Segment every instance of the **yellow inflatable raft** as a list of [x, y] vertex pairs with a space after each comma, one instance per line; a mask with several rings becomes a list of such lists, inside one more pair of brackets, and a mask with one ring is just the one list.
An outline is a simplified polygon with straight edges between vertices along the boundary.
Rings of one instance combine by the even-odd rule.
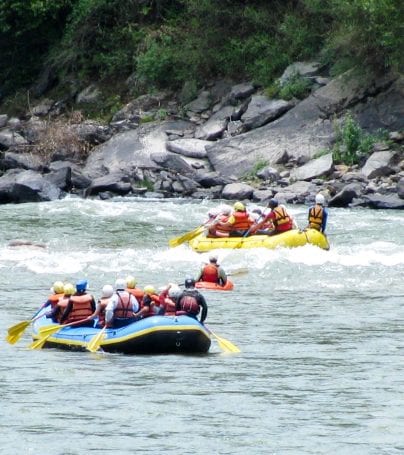
[[271, 236], [263, 235], [253, 235], [245, 238], [239, 237], [217, 238], [207, 238], [204, 233], [200, 234], [189, 241], [190, 248], [198, 252], [206, 252], [215, 249], [225, 248], [236, 249], [241, 248], [245, 249], [256, 248], [265, 248], [274, 249], [280, 247], [288, 247], [290, 248], [302, 246], [309, 244], [315, 245], [325, 250], [329, 250], [329, 244], [326, 236], [320, 232], [314, 229], [300, 230], [294, 229], [281, 234]]

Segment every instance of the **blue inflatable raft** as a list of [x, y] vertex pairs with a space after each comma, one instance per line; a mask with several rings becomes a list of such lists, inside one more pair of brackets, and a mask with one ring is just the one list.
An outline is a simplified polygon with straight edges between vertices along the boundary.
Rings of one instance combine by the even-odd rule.
[[[179, 316], [152, 316], [130, 324], [124, 327], [107, 329], [99, 348], [106, 352], [129, 354], [169, 354], [173, 353], [190, 354], [199, 354], [208, 352], [211, 344], [211, 337], [206, 328], [197, 320], [188, 316], [183, 315]], [[48, 338], [43, 346], [45, 348], [57, 348], [67, 350], [75, 350], [84, 351], [93, 337], [97, 335], [101, 329], [90, 327], [76, 327], [72, 326], [62, 328]], [[39, 329], [55, 324], [45, 316], [36, 320], [33, 324], [33, 330], [32, 334], [34, 341], [40, 339]], [[41, 311], [46, 314], [47, 309]]]

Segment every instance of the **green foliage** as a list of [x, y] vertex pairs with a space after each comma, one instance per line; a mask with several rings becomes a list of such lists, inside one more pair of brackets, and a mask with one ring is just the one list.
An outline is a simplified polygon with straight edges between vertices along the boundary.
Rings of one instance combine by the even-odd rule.
[[[320, 57], [338, 73], [359, 63], [360, 68], [383, 69], [389, 67], [399, 69], [403, 67], [404, 30], [404, 9], [402, 0], [124, 0], [1, 0], [0, 5], [0, 87], [4, 95], [20, 88], [28, 88], [45, 64], [55, 69], [61, 81], [74, 79], [82, 86], [92, 80], [122, 81], [131, 74], [138, 85], [134, 88], [144, 91], [154, 87], [182, 88], [188, 80], [197, 88], [213, 78], [228, 77], [237, 80], [250, 80], [267, 87], [270, 93], [276, 89], [270, 86], [290, 62]], [[301, 80], [295, 80], [283, 89], [283, 97], [303, 97], [307, 89]]]
[[334, 161], [338, 163], [343, 163], [349, 165], [357, 164], [364, 158], [369, 155], [375, 143], [379, 141], [383, 141], [387, 139], [385, 131], [381, 130], [372, 135], [365, 132], [349, 112], [345, 117], [340, 125], [336, 125], [335, 129], [336, 135], [336, 142], [332, 151]]
[[245, 174], [244, 178], [247, 180], [253, 181], [257, 179], [257, 173], [261, 170], [265, 168], [269, 164], [267, 160], [261, 158], [257, 160], [253, 167]]

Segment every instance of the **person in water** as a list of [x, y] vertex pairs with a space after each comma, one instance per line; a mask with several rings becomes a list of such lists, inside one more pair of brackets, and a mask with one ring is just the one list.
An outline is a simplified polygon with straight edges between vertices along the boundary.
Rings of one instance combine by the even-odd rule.
[[315, 204], [309, 208], [308, 215], [308, 228], [315, 229], [323, 233], [325, 233], [328, 217], [328, 211], [325, 205], [325, 200], [324, 196], [320, 193], [318, 193], [315, 198]]
[[115, 283], [115, 291], [106, 306], [105, 311], [105, 326], [117, 328], [127, 325], [136, 320], [135, 314], [139, 309], [139, 304], [136, 298], [126, 290], [126, 281], [123, 279], [117, 279]]
[[224, 286], [227, 281], [227, 276], [223, 268], [218, 264], [218, 260], [217, 256], [213, 255], [209, 257], [209, 263], [204, 265], [196, 279], [196, 281], [202, 281], [220, 284], [220, 285]]
[[271, 210], [263, 219], [263, 220], [256, 224], [252, 229], [253, 232], [258, 232], [267, 222], [272, 221], [274, 228], [265, 233], [268, 235], [275, 235], [281, 233], [286, 232], [292, 229], [294, 224], [293, 219], [289, 214], [284, 206], [279, 204], [276, 199], [272, 199], [268, 202], [268, 206]]
[[101, 297], [97, 302], [96, 309], [92, 316], [92, 319], [97, 319], [96, 327], [101, 328], [105, 326], [105, 316], [106, 308], [112, 297], [114, 292], [113, 286], [108, 284], [103, 286], [102, 290]]
[[95, 310], [96, 306], [94, 298], [90, 293], [87, 293], [87, 288], [88, 284], [86, 280], [79, 280], [76, 284], [76, 291], [69, 299], [65, 310], [62, 315], [60, 322], [69, 324], [72, 323], [77, 323], [77, 326], [94, 326], [91, 317]]
[[176, 305], [176, 311], [185, 313], [190, 316], [196, 319], [202, 307], [202, 310], [200, 318], [200, 322], [203, 323], [207, 316], [208, 311], [208, 307], [206, 301], [204, 297], [195, 287], [195, 280], [192, 278], [186, 278], [184, 284], [185, 288], [179, 296]]

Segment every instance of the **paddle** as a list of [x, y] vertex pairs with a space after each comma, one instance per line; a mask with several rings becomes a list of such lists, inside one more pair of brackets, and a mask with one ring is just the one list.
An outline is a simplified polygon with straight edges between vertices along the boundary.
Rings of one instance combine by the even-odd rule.
[[90, 320], [91, 319], [87, 318], [82, 320], [62, 325], [58, 324], [52, 325], [45, 327], [39, 328], [39, 334], [40, 338], [29, 345], [29, 349], [41, 349], [49, 338], [55, 333], [62, 329], [62, 328], [77, 325]]
[[8, 328], [8, 334], [6, 337], [6, 341], [11, 344], [15, 344], [22, 336], [27, 327], [33, 322], [42, 317], [46, 315], [44, 314], [41, 315], [36, 317], [34, 316], [32, 319], [28, 320], [22, 321]]
[[102, 342], [105, 337], [106, 326], [104, 326], [100, 332], [93, 337], [87, 345], [86, 349], [91, 352], [95, 352], [99, 349]]
[[175, 247], [180, 245], [183, 243], [193, 239], [195, 237], [203, 232], [205, 228], [205, 224], [204, 224], [200, 226], [199, 226], [191, 231], [188, 232], [179, 237], [175, 238], [169, 240], [169, 246], [171, 247]]
[[219, 336], [210, 330], [210, 328], [205, 324], [204, 326], [207, 330], [217, 341], [219, 346], [223, 351], [228, 352], [237, 353], [242, 351], [238, 348], [238, 347], [228, 340]]

